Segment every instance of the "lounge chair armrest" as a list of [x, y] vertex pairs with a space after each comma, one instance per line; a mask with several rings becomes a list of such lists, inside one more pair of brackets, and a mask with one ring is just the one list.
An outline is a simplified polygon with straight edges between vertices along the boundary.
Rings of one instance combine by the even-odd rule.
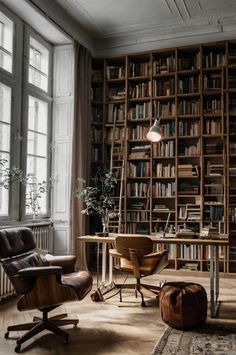
[[30, 267], [23, 269], [19, 270], [18, 273], [19, 276], [26, 277], [34, 276], [34, 277], [46, 275], [50, 275], [52, 274], [57, 275], [61, 275], [62, 273], [62, 267], [58, 266], [47, 266], [45, 267]]

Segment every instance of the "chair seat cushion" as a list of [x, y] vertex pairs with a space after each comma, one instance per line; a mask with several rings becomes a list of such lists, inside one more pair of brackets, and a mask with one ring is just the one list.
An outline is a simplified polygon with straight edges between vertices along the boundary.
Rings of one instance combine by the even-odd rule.
[[73, 288], [77, 295], [79, 300], [83, 299], [90, 290], [91, 290], [93, 281], [92, 276], [89, 272], [85, 271], [79, 271], [75, 272], [64, 275], [61, 276], [61, 280], [63, 285], [65, 285], [69, 286]]
[[170, 326], [174, 328], [181, 329], [186, 329], [199, 326], [205, 322], [207, 315], [207, 297], [205, 289], [199, 284], [187, 282], [167, 282], [162, 288], [160, 292], [160, 307], [162, 320]]

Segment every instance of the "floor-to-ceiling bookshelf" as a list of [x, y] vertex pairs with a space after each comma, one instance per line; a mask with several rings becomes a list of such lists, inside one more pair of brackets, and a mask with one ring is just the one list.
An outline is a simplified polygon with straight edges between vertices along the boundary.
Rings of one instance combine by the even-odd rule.
[[[236, 272], [236, 84], [236, 41], [226, 41], [152, 51], [102, 59], [93, 59], [92, 91], [93, 95], [92, 108], [93, 115], [92, 126], [92, 172], [100, 162], [109, 166], [111, 139], [120, 139], [125, 136], [125, 180], [122, 198], [122, 232], [148, 234], [163, 231], [169, 217], [169, 230], [180, 235], [186, 231], [194, 237], [198, 237], [201, 230], [211, 224], [218, 232], [229, 235], [230, 247], [220, 251], [220, 270], [226, 272]], [[197, 269], [203, 271], [208, 270], [210, 254], [206, 247], [176, 247], [172, 246], [169, 255], [176, 269], [182, 267], [188, 263], [194, 262]], [[156, 117], [160, 117], [163, 139], [158, 143], [150, 143], [145, 136]], [[116, 119], [116, 133], [112, 133], [112, 125]]]

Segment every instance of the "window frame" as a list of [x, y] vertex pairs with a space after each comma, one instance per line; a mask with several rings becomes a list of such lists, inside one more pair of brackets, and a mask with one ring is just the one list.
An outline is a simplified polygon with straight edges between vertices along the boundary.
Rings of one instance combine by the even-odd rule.
[[[53, 87], [52, 85], [53, 63], [53, 46], [38, 34], [29, 26], [25, 24], [24, 33], [24, 56], [25, 60], [23, 64], [23, 87], [22, 128], [22, 154], [21, 165], [22, 169], [26, 174], [27, 166], [27, 144], [28, 122], [28, 100], [29, 96], [31, 96], [42, 101], [46, 102], [48, 106], [47, 143], [47, 181], [49, 181], [52, 163], [51, 149], [52, 133], [52, 110], [53, 102], [52, 91]], [[38, 42], [44, 46], [49, 51], [49, 55], [48, 82], [48, 93], [32, 84], [28, 82], [29, 70], [30, 37], [34, 38]], [[21, 186], [21, 204], [20, 208], [21, 212], [21, 220], [25, 220], [32, 219], [33, 214], [26, 214], [25, 203], [26, 194], [26, 190], [25, 186]], [[38, 214], [37, 220], [49, 218], [51, 214], [51, 204], [50, 191], [46, 192], [47, 196], [47, 204], [46, 213]]]
[[[13, 22], [13, 28], [12, 73], [0, 68], [0, 81], [5, 85], [11, 88], [11, 128], [10, 151], [10, 167], [16, 166], [26, 172], [27, 142], [28, 100], [28, 94], [40, 100], [47, 102], [48, 106], [48, 138], [47, 142], [48, 146], [47, 179], [51, 174], [51, 164], [52, 160], [51, 153], [52, 129], [53, 119], [52, 113], [53, 101], [53, 83], [52, 79], [53, 71], [53, 46], [47, 41], [4, 5], [0, 2], [0, 11]], [[28, 83], [29, 44], [30, 36], [34, 38], [49, 50], [48, 93]], [[9, 187], [9, 197], [8, 216], [0, 216], [0, 224], [13, 224], [22, 221], [32, 220], [33, 215], [26, 214], [25, 203], [25, 196], [26, 188], [21, 184], [14, 184]], [[51, 203], [50, 192], [47, 192], [47, 212], [38, 216], [37, 221], [48, 218], [50, 218], [51, 210]]]

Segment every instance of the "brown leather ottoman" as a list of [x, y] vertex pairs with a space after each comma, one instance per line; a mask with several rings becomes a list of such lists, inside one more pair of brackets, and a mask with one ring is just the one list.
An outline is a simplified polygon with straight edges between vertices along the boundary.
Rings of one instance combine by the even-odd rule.
[[180, 282], [167, 282], [162, 288], [160, 292], [160, 307], [162, 320], [170, 326], [174, 328], [181, 329], [186, 329], [196, 327], [201, 325], [205, 322], [207, 315], [207, 297], [205, 289], [199, 284], [194, 283]]

